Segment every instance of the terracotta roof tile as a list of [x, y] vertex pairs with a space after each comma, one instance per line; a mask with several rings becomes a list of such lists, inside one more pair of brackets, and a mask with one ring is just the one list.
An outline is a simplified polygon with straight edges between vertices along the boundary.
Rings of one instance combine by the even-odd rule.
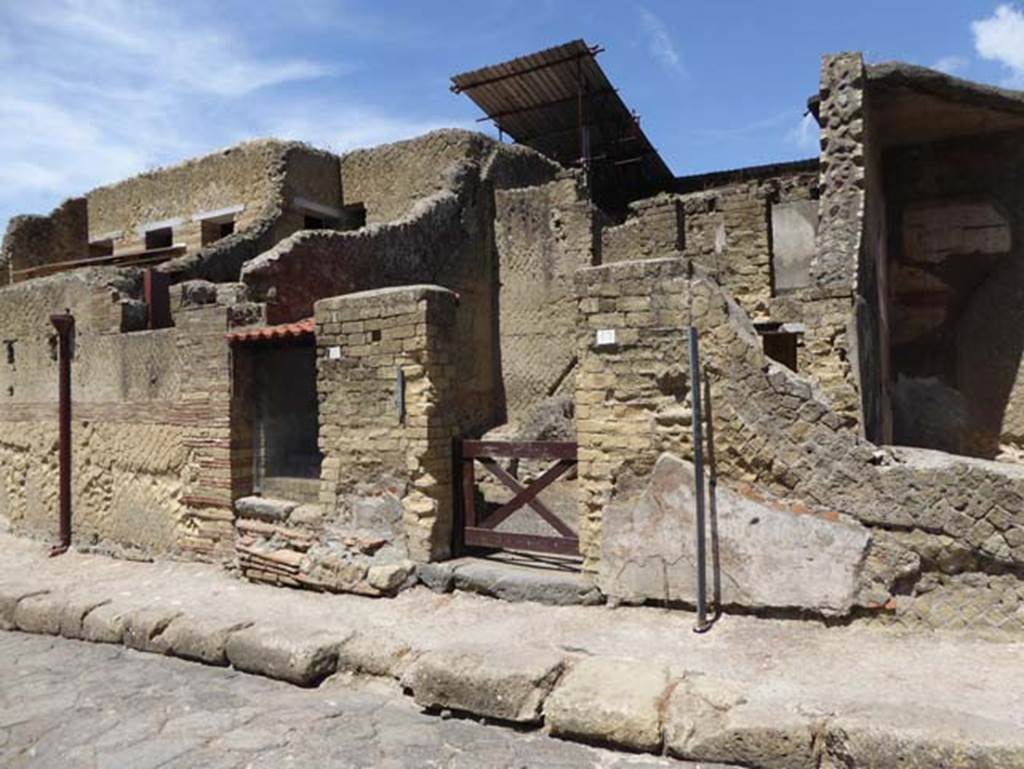
[[252, 328], [227, 333], [226, 337], [229, 343], [239, 343], [293, 339], [315, 334], [315, 320], [312, 316], [298, 321], [290, 323]]

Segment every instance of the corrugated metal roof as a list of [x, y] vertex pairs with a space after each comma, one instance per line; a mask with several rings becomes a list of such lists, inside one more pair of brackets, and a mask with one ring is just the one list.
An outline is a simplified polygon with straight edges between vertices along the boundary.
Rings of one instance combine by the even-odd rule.
[[279, 341], [287, 339], [296, 339], [315, 334], [315, 320], [312, 316], [304, 319], [290, 323], [252, 328], [234, 332], [227, 333], [226, 338], [231, 343], [244, 343], [270, 341]]
[[452, 77], [452, 90], [469, 96], [500, 129], [519, 143], [532, 147], [566, 166], [579, 165], [582, 153], [580, 122], [587, 126], [595, 199], [604, 191], [635, 199], [671, 185], [673, 175], [639, 126], [638, 119], [626, 106], [595, 59], [600, 48], [575, 41]]

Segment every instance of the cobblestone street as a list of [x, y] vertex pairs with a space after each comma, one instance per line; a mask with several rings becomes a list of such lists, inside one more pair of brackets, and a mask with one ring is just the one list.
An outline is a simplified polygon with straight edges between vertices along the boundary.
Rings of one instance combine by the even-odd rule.
[[307, 690], [271, 680], [128, 650], [118, 646], [92, 644], [0, 631], [0, 767], [115, 767], [122, 769], [201, 767], [209, 769], [256, 767], [596, 767], [611, 769], [694, 766], [645, 756], [629, 756], [465, 720], [439, 718], [419, 713], [408, 699], [386, 686], [333, 678], [317, 689]]

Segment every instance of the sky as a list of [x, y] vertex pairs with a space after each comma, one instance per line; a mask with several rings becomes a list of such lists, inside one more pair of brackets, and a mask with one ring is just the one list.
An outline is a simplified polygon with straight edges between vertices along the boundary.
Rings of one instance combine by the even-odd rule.
[[819, 0], [473, 0], [313, 0], [284, 3], [241, 0], [150, 2], [139, 0], [0, 0], [0, 231], [15, 213], [46, 213], [65, 198], [130, 175], [256, 137], [296, 138], [338, 152], [414, 136], [437, 127], [456, 126], [494, 133], [468, 98], [449, 92], [449, 76], [580, 37], [605, 48], [598, 61], [676, 175], [809, 157], [817, 154], [817, 129], [805, 111], [806, 98], [816, 91], [821, 53], [861, 49], [869, 63], [899, 59], [986, 83], [1024, 89], [1024, 4], [975, 0], [862, 0], [824, 3]]

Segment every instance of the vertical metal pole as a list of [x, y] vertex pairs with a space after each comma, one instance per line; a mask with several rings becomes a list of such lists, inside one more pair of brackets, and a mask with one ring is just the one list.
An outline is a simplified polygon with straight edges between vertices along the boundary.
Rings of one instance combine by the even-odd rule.
[[705, 498], [703, 458], [703, 439], [698, 332], [692, 324], [688, 329], [691, 394], [693, 414], [692, 420], [694, 479], [697, 557], [697, 623], [694, 628], [695, 632], [703, 632], [708, 629], [706, 599], [706, 565]]
[[400, 425], [404, 425], [406, 414], [405, 391], [405, 376], [403, 368], [400, 366], [396, 368], [396, 380], [395, 401], [398, 423]]
[[452, 464], [451, 468], [453, 496], [453, 521], [451, 541], [451, 557], [457, 557], [462, 555], [465, 549], [464, 536], [464, 530], [466, 523], [465, 504], [463, 484], [463, 472], [462, 442], [461, 437], [454, 437], [452, 443]]
[[52, 315], [50, 319], [58, 334], [59, 374], [59, 481], [60, 508], [59, 513], [59, 544], [51, 549], [50, 556], [60, 555], [69, 549], [71, 542], [71, 336], [75, 326], [74, 317], [68, 312]]
[[576, 63], [577, 108], [578, 155], [581, 166], [585, 167], [584, 155], [585, 151], [584, 128], [583, 97], [581, 62], [581, 58], [577, 56]]
[[587, 125], [587, 114], [585, 100], [585, 89], [584, 78], [582, 74], [582, 56], [577, 56], [576, 62], [577, 112], [577, 124], [579, 161], [584, 173], [585, 181], [589, 196], [591, 185], [591, 165], [589, 131]]

